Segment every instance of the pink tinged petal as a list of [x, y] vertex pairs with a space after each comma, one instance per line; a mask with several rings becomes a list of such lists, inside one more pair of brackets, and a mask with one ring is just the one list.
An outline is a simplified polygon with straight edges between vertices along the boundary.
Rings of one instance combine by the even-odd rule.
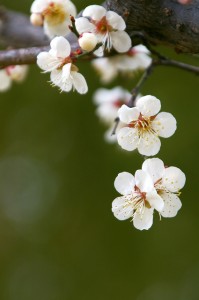
[[160, 194], [164, 201], [164, 207], [162, 211], [161, 210], [161, 215], [164, 217], [168, 218], [175, 217], [180, 208], [181, 208], [182, 204], [180, 200], [176, 194], [163, 192]]
[[135, 174], [135, 182], [136, 186], [140, 189], [141, 192], [145, 192], [148, 193], [154, 191], [154, 185], [152, 179], [149, 174], [142, 170], [137, 170]]
[[136, 129], [127, 127], [122, 127], [118, 132], [117, 136], [118, 144], [124, 149], [128, 151], [132, 151], [136, 149], [139, 141], [138, 132]]
[[184, 187], [186, 179], [185, 175], [179, 168], [175, 167], [169, 167], [165, 169], [165, 174], [164, 174], [162, 182], [163, 186], [171, 192], [177, 192]]
[[30, 13], [41, 13], [46, 9], [48, 5], [48, 1], [44, 0], [36, 0], [32, 3], [31, 7], [30, 11], [32, 12]]
[[130, 108], [126, 105], [122, 105], [120, 109], [118, 111], [118, 115], [120, 119], [123, 123], [129, 124], [133, 121], [137, 120], [139, 117], [140, 113], [138, 109], [134, 107], [132, 108]]
[[90, 32], [94, 33], [95, 32], [95, 28], [97, 28], [86, 18], [82, 17], [75, 19], [75, 25], [78, 32], [79, 33], [81, 34], [85, 32]]
[[43, 70], [47, 72], [50, 72], [55, 69], [58, 68], [61, 62], [60, 60], [55, 57], [51, 56], [52, 55], [48, 52], [41, 52], [37, 57], [37, 65]]
[[123, 173], [119, 173], [114, 182], [114, 186], [117, 191], [122, 195], [126, 195], [131, 194], [134, 188], [135, 184], [135, 180], [133, 175], [127, 172], [121, 172]]
[[136, 106], [144, 116], [148, 116], [148, 117], [156, 115], [160, 110], [161, 106], [160, 100], [153, 96], [149, 95], [139, 98], [136, 104]]
[[152, 178], [154, 183], [156, 182], [163, 177], [163, 176], [165, 169], [163, 161], [158, 158], [153, 158], [145, 160], [142, 166], [142, 170], [143, 170], [149, 174]]
[[83, 17], [89, 17], [94, 20], [100, 20], [105, 16], [107, 11], [106, 10], [105, 8], [99, 5], [91, 5], [87, 7], [86, 6], [86, 10], [85, 8], [83, 12]]
[[107, 18], [108, 23], [113, 29], [120, 30], [125, 30], [126, 26], [124, 19], [116, 13], [112, 11], [107, 11], [106, 16], [106, 20]]
[[176, 125], [176, 120], [173, 116], [172, 114], [166, 112], [162, 112], [158, 114], [152, 122], [152, 127], [158, 135], [162, 137], [167, 138], [173, 135], [176, 130], [177, 126]]
[[125, 220], [131, 217], [132, 217], [134, 209], [133, 208], [132, 204], [128, 202], [128, 198], [127, 200], [126, 197], [117, 197], [112, 203], [112, 211], [115, 217], [120, 220]]
[[154, 134], [152, 133], [146, 133], [141, 136], [141, 137], [138, 144], [138, 152], [143, 155], [150, 156], [156, 155], [159, 152], [161, 145], [160, 139]]
[[71, 48], [70, 44], [67, 39], [66, 39], [63, 37], [56, 37], [51, 41], [50, 45], [51, 47], [51, 53], [55, 56], [59, 58], [65, 58], [69, 56], [71, 52]]
[[87, 93], [88, 89], [88, 87], [85, 79], [83, 75], [77, 72], [71, 72], [71, 75], [73, 79], [73, 85], [75, 89], [76, 89], [78, 93], [83, 94]]
[[124, 53], [128, 51], [131, 48], [132, 44], [130, 36], [124, 31], [119, 31], [113, 32], [115, 31], [111, 32], [110, 33], [111, 41], [113, 45], [113, 47], [116, 51], [120, 53]]
[[140, 215], [137, 211], [135, 214], [133, 220], [133, 224], [136, 229], [143, 230], [147, 230], [152, 226], [153, 222], [153, 209], [147, 209], [145, 206], [143, 213], [141, 214]]
[[156, 209], [159, 213], [160, 212], [163, 210], [164, 206], [164, 202], [162, 198], [158, 195], [156, 191], [154, 191], [150, 193], [147, 193], [146, 198], [152, 208]]

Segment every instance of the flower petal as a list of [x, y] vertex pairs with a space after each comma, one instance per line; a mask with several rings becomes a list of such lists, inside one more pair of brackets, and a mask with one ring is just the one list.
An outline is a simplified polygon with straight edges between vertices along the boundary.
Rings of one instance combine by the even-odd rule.
[[167, 189], [171, 192], [177, 192], [184, 187], [184, 186], [186, 179], [185, 175], [179, 168], [175, 167], [169, 167], [165, 169], [165, 173], [162, 180], [162, 183], [165, 187]]
[[125, 220], [131, 217], [132, 217], [134, 209], [131, 203], [129, 203], [128, 199], [125, 197], [117, 197], [112, 203], [112, 211], [115, 217], [120, 220]]
[[61, 62], [60, 60], [55, 57], [51, 56], [52, 55], [48, 52], [42, 52], [38, 54], [37, 59], [37, 65], [43, 70], [47, 72], [51, 72], [53, 70], [57, 69], [59, 66]]
[[51, 48], [50, 53], [55, 56], [59, 58], [64, 58], [69, 56], [71, 51], [71, 47], [69, 42], [68, 41], [68, 40], [61, 36], [60, 37], [56, 37], [52, 40], [50, 44]]
[[128, 151], [132, 151], [136, 149], [139, 141], [138, 132], [136, 129], [127, 127], [122, 127], [118, 132], [117, 136], [118, 144], [124, 149]]
[[83, 12], [83, 14], [82, 12], [83, 17], [89, 17], [94, 20], [100, 20], [105, 16], [107, 11], [106, 10], [105, 8], [99, 5], [91, 5], [87, 7], [86, 7]]
[[181, 208], [182, 204], [180, 200], [176, 194], [163, 192], [159, 195], [163, 198], [164, 202], [164, 207], [162, 211], [161, 210], [161, 215], [168, 218], [175, 217], [179, 209]]
[[158, 195], [156, 191], [149, 193], [147, 193], [146, 198], [152, 208], [156, 209], [159, 213], [160, 212], [163, 210], [164, 206], [164, 202], [162, 198], [160, 198], [162, 197]]
[[78, 32], [79, 33], [81, 34], [85, 32], [93, 32], [94, 34], [95, 30], [95, 26], [86, 18], [82, 17], [75, 19], [75, 25]]
[[176, 120], [173, 116], [172, 114], [166, 112], [162, 112], [158, 114], [152, 122], [152, 127], [158, 135], [162, 137], [167, 138], [173, 135], [176, 130]]
[[135, 184], [140, 190], [142, 192], [148, 193], [154, 191], [154, 185], [152, 179], [149, 174], [142, 170], [137, 170], [135, 174]]
[[119, 173], [114, 182], [115, 189], [122, 195], [126, 195], [131, 194], [134, 188], [135, 184], [135, 179], [133, 175], [127, 172], [121, 172], [123, 173]]
[[138, 145], [138, 150], [140, 154], [148, 156], [152, 156], [157, 154], [159, 152], [161, 144], [160, 140], [155, 134], [151, 133], [145, 133], [140, 139]]
[[149, 95], [139, 98], [136, 104], [136, 107], [140, 110], [141, 114], [148, 117], [156, 115], [160, 110], [161, 106], [160, 100], [153, 96]]
[[56, 25], [52, 25], [52, 24], [48, 22], [44, 19], [44, 31], [47, 36], [51, 39], [56, 36], [63, 36], [67, 35], [70, 31], [70, 30], [68, 26], [70, 24], [68, 20], [65, 21]]
[[116, 12], [112, 11], [107, 11], [106, 16], [106, 20], [107, 18], [108, 23], [113, 29], [120, 30], [125, 30], [126, 26], [124, 19], [119, 15]]
[[55, 69], [57, 70], [53, 70], [50, 75], [51, 81], [53, 84], [59, 87], [62, 81], [62, 70], [59, 70]]
[[140, 230], [147, 230], [152, 226], [153, 222], [153, 209], [148, 209], [145, 207], [143, 214], [140, 214], [136, 212], [133, 219], [133, 223], [134, 227]]
[[124, 31], [118, 31], [114, 32], [110, 32], [111, 40], [113, 47], [116, 51], [120, 53], [124, 53], [128, 51], [131, 48], [132, 44], [130, 36]]
[[5, 70], [0, 70], [0, 92], [2, 92], [6, 91], [11, 87], [12, 81], [11, 79], [7, 74]]
[[76, 89], [78, 93], [83, 94], [87, 93], [88, 91], [88, 87], [85, 79], [83, 75], [77, 72], [71, 72], [71, 74], [73, 78], [73, 85], [75, 89]]
[[120, 119], [123, 123], [129, 124], [133, 121], [137, 120], [140, 114], [139, 110], [135, 107], [131, 108], [126, 105], [122, 105], [120, 109], [118, 111], [118, 115]]
[[31, 10], [30, 8], [31, 13], [41, 13], [47, 8], [48, 4], [49, 3], [45, 0], [36, 0], [32, 3], [31, 8]]
[[149, 174], [152, 178], [153, 179], [153, 183], [155, 183], [160, 179], [162, 178], [164, 173], [165, 169], [163, 161], [158, 158], [153, 158], [145, 160], [143, 164], [142, 165], [142, 170], [143, 170]]

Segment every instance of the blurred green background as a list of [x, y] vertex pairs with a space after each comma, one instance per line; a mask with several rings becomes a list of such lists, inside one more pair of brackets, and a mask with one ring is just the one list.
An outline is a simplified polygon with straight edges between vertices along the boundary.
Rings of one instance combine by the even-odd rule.
[[[162, 147], [158, 156], [167, 164], [177, 166], [185, 172], [187, 180], [181, 199], [184, 205], [176, 218], [159, 220], [156, 214], [153, 227], [148, 231], [141, 232], [135, 229], [129, 221], [121, 222], [115, 219], [111, 212], [111, 202], [118, 195], [113, 186], [114, 180], [118, 173], [124, 171], [134, 172], [141, 167], [142, 159], [138, 153], [127, 153], [115, 145], [110, 145], [104, 142], [103, 136], [105, 128], [96, 117], [92, 97], [93, 92], [101, 85], [97, 76], [88, 64], [83, 63], [79, 66], [88, 81], [89, 93], [83, 97], [75, 93], [59, 93], [57, 88], [52, 89], [48, 83], [49, 75], [43, 75], [35, 65], [31, 67], [26, 82], [21, 85], [14, 84], [9, 92], [0, 94], [0, 274], [0, 300], [7, 300], [119, 300], [123, 299], [140, 300], [199, 300], [199, 250], [198, 231], [199, 223], [198, 212], [199, 208], [198, 193], [198, 146], [199, 77], [184, 71], [163, 67], [157, 68], [144, 87], [141, 93], [154, 95], [162, 100], [162, 111], [170, 111], [178, 120], [178, 130], [172, 138], [162, 141]], [[1, 3], [11, 9], [28, 13], [32, 1], [21, 1], [6, 0]], [[197, 65], [199, 61], [198, 57], [178, 56], [169, 50], [161, 50], [175, 58]], [[79, 10], [93, 2], [87, 1], [74, 1]], [[130, 89], [136, 81], [124, 85]]]

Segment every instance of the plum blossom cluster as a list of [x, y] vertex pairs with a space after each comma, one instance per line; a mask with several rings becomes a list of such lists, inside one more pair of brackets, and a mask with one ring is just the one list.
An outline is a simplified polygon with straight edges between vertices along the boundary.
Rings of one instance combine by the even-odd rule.
[[28, 66], [24, 65], [13, 65], [4, 68], [0, 70], [0, 92], [3, 92], [9, 90], [12, 85], [12, 82], [16, 82], [18, 83], [23, 82], [26, 77], [28, 69]]
[[175, 217], [182, 205], [180, 199], [179, 200], [180, 191], [183, 187], [186, 179], [184, 174], [178, 167], [165, 167], [163, 161], [158, 158], [145, 159], [141, 170], [137, 170], [134, 176], [127, 172], [120, 173], [116, 178], [114, 184], [116, 189], [122, 196], [116, 198], [112, 203], [112, 211], [115, 217], [120, 220], [132, 219], [134, 227], [140, 230], [147, 230], [153, 225], [153, 215], [156, 210], [160, 216], [167, 218]]

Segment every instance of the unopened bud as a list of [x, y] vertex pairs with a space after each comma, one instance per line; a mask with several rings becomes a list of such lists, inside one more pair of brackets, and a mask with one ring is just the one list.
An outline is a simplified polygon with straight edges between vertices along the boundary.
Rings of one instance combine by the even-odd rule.
[[30, 21], [32, 25], [37, 26], [42, 26], [43, 24], [43, 18], [41, 14], [37, 13], [32, 13], [30, 17]]
[[97, 40], [96, 36], [92, 33], [83, 33], [79, 39], [79, 44], [82, 49], [89, 52], [93, 50], [95, 49], [93, 48], [95, 48], [97, 44]]

